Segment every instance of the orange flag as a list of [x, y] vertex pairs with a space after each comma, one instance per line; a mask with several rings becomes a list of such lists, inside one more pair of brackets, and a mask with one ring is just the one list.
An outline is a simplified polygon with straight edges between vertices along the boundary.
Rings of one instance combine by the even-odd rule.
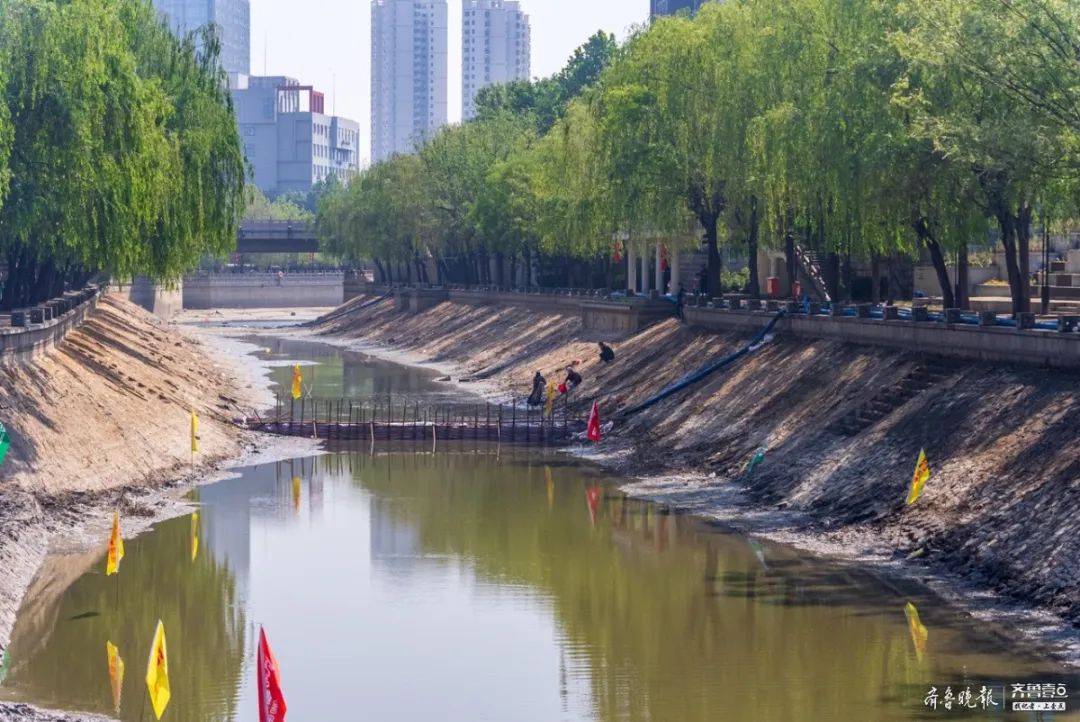
[[117, 574], [119, 569], [119, 565], [125, 554], [124, 549], [123, 539], [121, 535], [118, 512], [114, 512], [114, 517], [109, 539], [106, 572], [107, 576]]
[[156, 628], [147, 666], [146, 683], [156, 719], [160, 720], [171, 698], [171, 692], [169, 680], [165, 634], [163, 623], [159, 620]]
[[264, 629], [261, 628], [257, 659], [257, 690], [259, 705], [259, 716], [260, 722], [284, 722], [287, 708], [281, 689], [279, 667], [267, 641]]

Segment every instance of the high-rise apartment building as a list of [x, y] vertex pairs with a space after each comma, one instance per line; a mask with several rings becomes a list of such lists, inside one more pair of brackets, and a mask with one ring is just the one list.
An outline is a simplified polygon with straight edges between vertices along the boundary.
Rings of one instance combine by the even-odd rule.
[[378, 162], [396, 153], [412, 152], [421, 141], [448, 122], [448, 12], [446, 0], [372, 0], [372, 65], [371, 104], [372, 162]]
[[325, 96], [310, 86], [300, 85], [296, 79], [283, 76], [257, 77], [233, 74], [229, 80], [245, 156], [253, 168], [253, 183], [268, 195], [309, 190], [314, 183], [335, 177], [344, 183], [356, 174], [359, 168], [359, 125], [356, 121], [325, 114]]
[[462, 49], [462, 105], [463, 117], [466, 121], [475, 115], [474, 101], [479, 89], [491, 84], [530, 79], [531, 65], [531, 36], [529, 19], [516, 0], [463, 0]]
[[170, 27], [178, 34], [184, 34], [210, 24], [215, 25], [221, 40], [222, 64], [226, 72], [248, 74], [250, 70], [250, 0], [153, 0], [154, 7], [166, 18]]
[[693, 13], [709, 0], [650, 0], [651, 3], [650, 10], [652, 18], [663, 15], [672, 15], [682, 10], [686, 10]]

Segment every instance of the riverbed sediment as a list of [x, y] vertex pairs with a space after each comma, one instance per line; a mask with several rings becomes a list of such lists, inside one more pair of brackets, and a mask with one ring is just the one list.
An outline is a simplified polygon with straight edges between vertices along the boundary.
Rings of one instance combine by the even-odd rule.
[[[434, 362], [494, 398], [525, 397], [535, 370], [560, 381], [571, 363], [586, 380], [573, 396], [580, 414], [597, 400], [604, 418], [617, 420], [606, 443], [607, 463], [638, 479], [628, 491], [765, 535], [831, 554], [882, 564], [929, 582], [976, 612], [998, 619], [1012, 618], [1074, 665], [1080, 655], [1080, 447], [1075, 442], [1080, 423], [1080, 385], [1075, 374], [1032, 367], [959, 362], [865, 346], [775, 337], [759, 353], [638, 415], [622, 419], [619, 413], [689, 372], [746, 344], [743, 336], [706, 333], [669, 320], [626, 337], [586, 331], [576, 316], [507, 307], [474, 307], [448, 302], [416, 315], [402, 314], [388, 301], [361, 308], [369, 299], [356, 299], [351, 313], [337, 314], [310, 330], [318, 337], [368, 350], [389, 349], [402, 360]], [[925, 447], [934, 474], [918, 503], [904, 504], [918, 452]], [[612, 342], [618, 356], [613, 364], [599, 362], [596, 342]], [[870, 419], [864, 411], [879, 399], [886, 413]], [[760, 448], [765, 459], [747, 475], [747, 463]]]

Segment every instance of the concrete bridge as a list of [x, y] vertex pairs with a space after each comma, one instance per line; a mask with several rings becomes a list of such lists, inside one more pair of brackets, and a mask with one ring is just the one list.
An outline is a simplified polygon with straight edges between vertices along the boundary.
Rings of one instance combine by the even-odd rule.
[[236, 252], [241, 254], [260, 253], [315, 253], [319, 251], [319, 242], [313, 224], [300, 221], [281, 221], [260, 220], [256, 221], [243, 221], [238, 232]]

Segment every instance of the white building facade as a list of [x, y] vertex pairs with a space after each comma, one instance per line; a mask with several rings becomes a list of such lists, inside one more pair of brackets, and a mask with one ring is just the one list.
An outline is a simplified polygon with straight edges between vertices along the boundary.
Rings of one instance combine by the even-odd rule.
[[372, 0], [371, 154], [373, 162], [379, 162], [396, 153], [411, 153], [421, 142], [448, 122], [448, 10], [446, 0]]
[[462, 45], [462, 111], [465, 121], [475, 116], [475, 98], [480, 89], [488, 85], [519, 80], [529, 80], [531, 73], [531, 31], [529, 17], [516, 0], [463, 0]]
[[254, 184], [269, 196], [296, 191], [307, 191], [315, 184], [333, 177], [345, 183], [358, 172], [360, 130], [357, 121], [325, 114], [325, 101], [323, 95], [310, 86], [300, 85], [296, 79], [284, 76], [257, 77], [232, 74], [230, 83], [244, 155], [252, 166]]

